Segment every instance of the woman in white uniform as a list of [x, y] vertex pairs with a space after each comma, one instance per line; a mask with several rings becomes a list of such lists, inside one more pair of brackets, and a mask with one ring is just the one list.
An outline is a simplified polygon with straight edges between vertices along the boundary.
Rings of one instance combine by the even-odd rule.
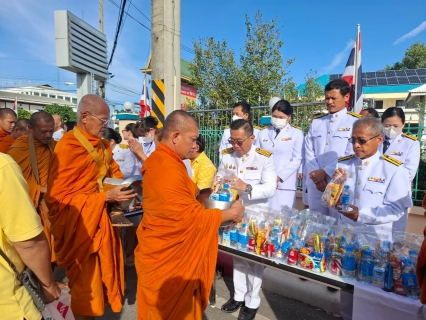
[[292, 208], [294, 206], [297, 184], [297, 180], [298, 170], [301, 164], [302, 156], [302, 150], [304, 137], [301, 129], [290, 124], [293, 112], [293, 108], [287, 100], [279, 100], [272, 108], [271, 126], [260, 131], [258, 140], [260, 147], [269, 151], [273, 152], [275, 165], [277, 170], [277, 189], [274, 197], [268, 200], [268, 206], [279, 211], [282, 206], [286, 205]]
[[130, 148], [134, 153], [139, 161], [143, 164], [143, 163], [155, 149], [155, 142], [154, 144], [155, 133], [157, 129], [158, 119], [152, 116], [147, 116], [149, 117], [144, 118], [137, 122], [134, 128], [134, 132], [138, 135], [138, 140], [132, 139], [129, 140], [129, 144]]
[[[402, 165], [408, 170], [409, 174], [410, 187], [419, 167], [420, 159], [420, 144], [417, 137], [412, 135], [408, 134], [402, 132], [405, 125], [405, 115], [403, 109], [396, 107], [390, 107], [384, 111], [381, 118], [383, 126], [384, 138], [382, 145], [380, 147], [383, 154], [390, 156], [402, 162]], [[405, 232], [408, 216], [408, 209], [402, 218], [393, 224], [393, 226], [396, 230]]]

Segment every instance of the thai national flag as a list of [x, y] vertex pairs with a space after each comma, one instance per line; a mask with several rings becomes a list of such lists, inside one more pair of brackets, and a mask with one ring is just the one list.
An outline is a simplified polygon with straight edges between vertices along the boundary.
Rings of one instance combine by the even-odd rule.
[[[361, 52], [361, 34], [359, 28], [358, 30], [357, 38], [352, 49], [344, 71], [342, 77], [345, 80], [351, 85], [350, 97], [347, 106], [351, 112], [359, 113], [363, 108], [362, 81], [362, 75]], [[356, 91], [356, 97], [354, 96]]]
[[12, 109], [14, 111], [16, 111], [17, 107], [17, 98], [15, 98], [14, 103]]
[[139, 104], [141, 108], [140, 113], [140, 117], [141, 119], [147, 117], [151, 115], [151, 109], [149, 105], [149, 96], [147, 86], [147, 81], [146, 74], [145, 74], [143, 86], [142, 93]]

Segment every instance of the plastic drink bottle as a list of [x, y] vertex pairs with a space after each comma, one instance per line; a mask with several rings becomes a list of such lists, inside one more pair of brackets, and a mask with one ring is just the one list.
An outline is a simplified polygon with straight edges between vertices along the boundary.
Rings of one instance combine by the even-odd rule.
[[402, 262], [404, 266], [402, 270], [402, 281], [405, 294], [408, 297], [418, 299], [420, 294], [420, 290], [418, 286], [415, 269], [413, 267], [410, 258], [406, 257], [404, 257]]
[[243, 251], [247, 251], [248, 247], [249, 236], [248, 234], [247, 225], [248, 224], [244, 223], [243, 224], [239, 231], [238, 238], [239, 242], [238, 247], [239, 250]]
[[342, 206], [342, 211], [347, 211], [349, 210], [350, 196], [349, 188], [351, 188], [347, 185], [345, 185], [344, 188], [341, 198]]
[[230, 232], [230, 243], [231, 247], [237, 247], [238, 241], [238, 232], [237, 228], [233, 227], [231, 227]]
[[349, 279], [353, 279], [355, 278], [356, 264], [356, 257], [353, 251], [353, 246], [351, 245], [347, 245], [346, 248], [346, 253], [343, 255], [342, 260], [342, 276], [345, 278]]
[[369, 249], [365, 249], [362, 257], [359, 264], [359, 271], [358, 275], [361, 282], [367, 284], [371, 284], [373, 280], [374, 261], [372, 257], [372, 251]]
[[219, 201], [229, 202], [231, 198], [231, 191], [229, 190], [229, 186], [228, 184], [224, 184], [222, 189], [219, 192]]
[[374, 260], [373, 277], [373, 285], [383, 289], [385, 285], [386, 271], [387, 264], [385, 260], [384, 260], [380, 258]]

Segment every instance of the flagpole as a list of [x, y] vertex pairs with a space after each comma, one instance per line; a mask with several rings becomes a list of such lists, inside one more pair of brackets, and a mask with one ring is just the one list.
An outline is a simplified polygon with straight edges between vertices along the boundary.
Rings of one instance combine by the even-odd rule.
[[357, 67], [358, 69], [359, 50], [359, 42], [360, 28], [360, 24], [357, 24], [357, 32], [355, 50], [355, 62], [354, 81], [354, 95], [352, 100], [353, 104], [353, 111], [355, 111], [356, 107], [357, 99], [356, 101], [357, 97], [358, 85], [357, 87], [358, 81], [358, 72]]

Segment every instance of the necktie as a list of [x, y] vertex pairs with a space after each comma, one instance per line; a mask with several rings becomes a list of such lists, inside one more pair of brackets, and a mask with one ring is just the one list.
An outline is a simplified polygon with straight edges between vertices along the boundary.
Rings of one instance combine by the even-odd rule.
[[385, 154], [390, 144], [389, 140], [386, 139], [384, 142], [383, 150], [383, 154]]
[[276, 135], [274, 139], [277, 137], [280, 132], [280, 129], [276, 129], [276, 131], [275, 129]]

